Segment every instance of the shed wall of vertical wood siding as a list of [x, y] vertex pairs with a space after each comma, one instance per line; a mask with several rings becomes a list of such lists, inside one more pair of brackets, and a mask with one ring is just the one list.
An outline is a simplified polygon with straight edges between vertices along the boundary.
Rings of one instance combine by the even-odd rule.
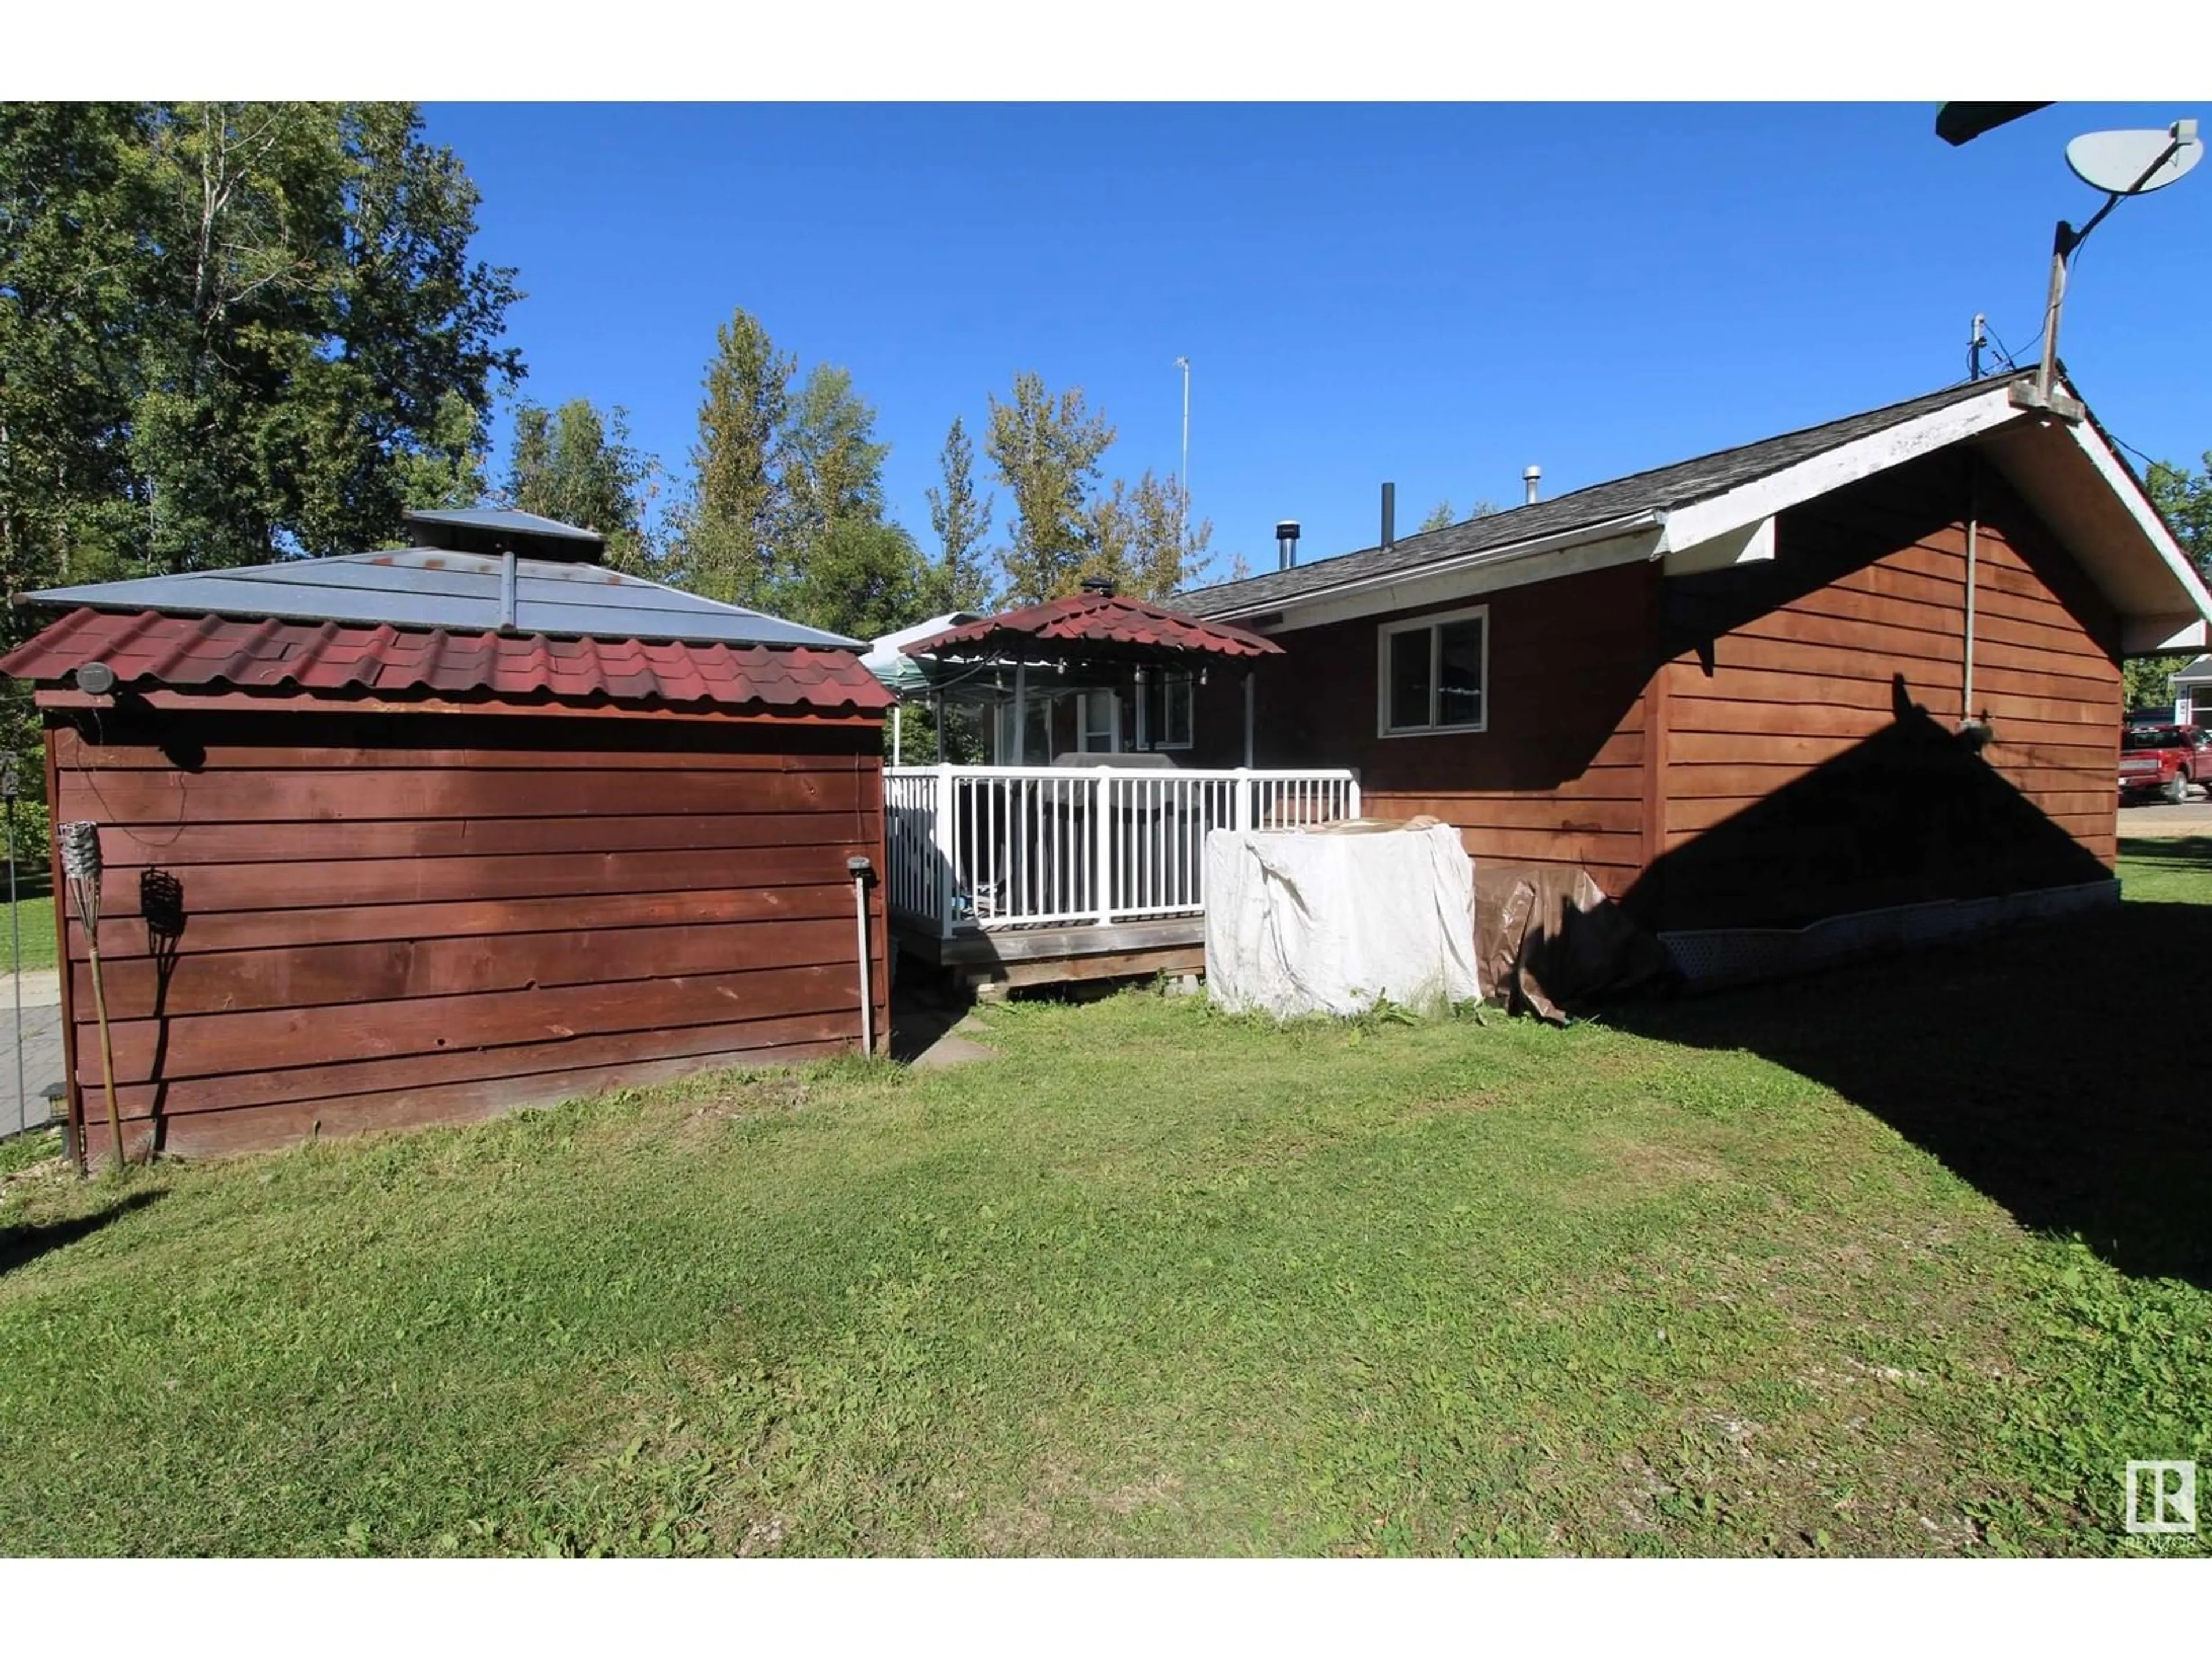
[[[725, 1063], [790, 1060], [853, 1048], [860, 1037], [854, 913], [848, 856], [882, 860], [880, 738], [874, 724], [330, 712], [326, 705], [280, 713], [49, 711], [58, 820], [99, 822], [106, 866], [100, 939], [127, 1139], [185, 1153], [235, 1150], [353, 1130], [459, 1119]], [[72, 910], [64, 923], [75, 1079], [93, 1125], [105, 1117], [84, 931]], [[165, 960], [140, 913], [141, 878], [155, 869], [179, 883], [185, 925]], [[880, 888], [870, 889], [878, 1040], [889, 1026]]]

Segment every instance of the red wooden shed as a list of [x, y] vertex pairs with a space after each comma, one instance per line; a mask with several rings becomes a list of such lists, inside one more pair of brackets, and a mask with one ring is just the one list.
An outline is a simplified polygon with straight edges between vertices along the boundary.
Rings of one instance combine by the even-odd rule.
[[[224, 1152], [381, 1127], [452, 1121], [738, 1061], [780, 1061], [854, 1049], [866, 1024], [880, 1046], [888, 1016], [883, 913], [872, 880], [857, 895], [848, 860], [880, 858], [882, 690], [846, 640], [603, 568], [596, 537], [522, 514], [416, 514], [413, 549], [53, 591], [36, 597], [70, 611], [0, 664], [37, 686], [53, 818], [96, 823], [105, 864], [99, 938], [129, 1150]], [[94, 1157], [106, 1143], [84, 928], [67, 903], [58, 905], [72, 1122]]]

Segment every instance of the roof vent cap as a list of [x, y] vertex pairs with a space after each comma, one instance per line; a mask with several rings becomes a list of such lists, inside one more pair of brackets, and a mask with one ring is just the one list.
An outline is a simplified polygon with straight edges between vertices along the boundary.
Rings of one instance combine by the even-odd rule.
[[1092, 576], [1083, 579], [1080, 585], [1083, 592], [1097, 597], [1113, 597], [1116, 595], [1117, 585], [1114, 578], [1104, 576]]

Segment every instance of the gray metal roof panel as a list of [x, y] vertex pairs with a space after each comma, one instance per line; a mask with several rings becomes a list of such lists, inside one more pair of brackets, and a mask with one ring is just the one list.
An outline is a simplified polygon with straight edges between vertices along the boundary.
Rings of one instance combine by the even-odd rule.
[[596, 544], [604, 544], [605, 538], [599, 532], [520, 510], [502, 508], [467, 508], [460, 509], [409, 509], [404, 515], [409, 521], [493, 531], [505, 530], [521, 534], [569, 539]]
[[[29, 597], [45, 603], [179, 614], [306, 619], [491, 631], [499, 626], [500, 557], [432, 548], [410, 548], [46, 590]], [[518, 558], [515, 629], [563, 636], [861, 648], [860, 641], [592, 565]]]
[[1270, 606], [1345, 583], [1419, 568], [1430, 563], [1626, 520], [1639, 513], [1670, 510], [1719, 495], [1858, 438], [1992, 391], [2033, 371], [1990, 377], [1816, 426], [1618, 478], [1545, 501], [1487, 514], [1439, 530], [1404, 536], [1388, 549], [1372, 547], [1177, 595], [1176, 607], [1200, 617]]

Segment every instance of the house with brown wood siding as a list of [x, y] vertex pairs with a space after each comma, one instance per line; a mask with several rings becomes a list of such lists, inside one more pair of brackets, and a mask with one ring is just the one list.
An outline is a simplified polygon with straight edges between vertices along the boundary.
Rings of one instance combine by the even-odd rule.
[[2136, 477], [2068, 386], [2043, 404], [2026, 374], [1978, 381], [1456, 525], [1180, 596], [1182, 611], [1260, 633], [1285, 648], [1255, 665], [1253, 687], [1208, 686], [1198, 696], [1193, 763], [1234, 764], [1249, 700], [1257, 711], [1255, 765], [1325, 762], [1352, 769], [1368, 815], [1431, 814], [1459, 828], [1475, 863], [1578, 868], [1694, 967], [1700, 936], [1737, 945], [1848, 917], [1885, 917], [1899, 939], [1962, 922], [2112, 898], [2124, 657], [2203, 646], [2212, 599]]
[[[234, 1151], [374, 1127], [451, 1121], [740, 1061], [783, 1061], [881, 1045], [890, 1012], [881, 890], [848, 863], [881, 859], [883, 689], [858, 663], [858, 643], [604, 568], [597, 536], [518, 513], [415, 514], [413, 548], [64, 589], [34, 597], [67, 612], [0, 664], [36, 686], [53, 819], [95, 824], [103, 863], [97, 932], [118, 1111], [130, 1154]], [[76, 1145], [98, 1158], [109, 1145], [90, 945], [81, 913], [57, 905], [70, 1121]]]

